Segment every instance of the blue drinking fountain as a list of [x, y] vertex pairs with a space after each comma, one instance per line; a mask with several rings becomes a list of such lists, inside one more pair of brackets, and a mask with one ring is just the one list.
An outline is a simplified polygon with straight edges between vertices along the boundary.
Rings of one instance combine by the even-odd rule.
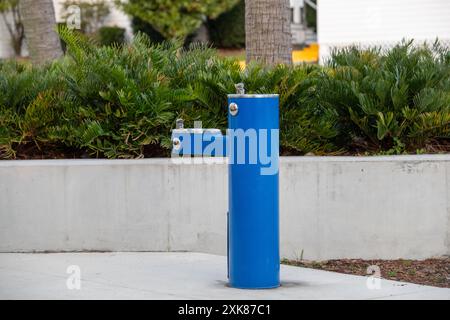
[[279, 273], [280, 269], [279, 238], [279, 96], [275, 94], [244, 94], [243, 84], [237, 84], [237, 93], [228, 95], [228, 132], [224, 136], [219, 129], [203, 129], [197, 128], [185, 129], [181, 120], [177, 120], [177, 128], [172, 131], [173, 156], [212, 156], [217, 157], [228, 156], [229, 204], [227, 236], [228, 277], [230, 286], [235, 288], [252, 289], [274, 288], [280, 285]]

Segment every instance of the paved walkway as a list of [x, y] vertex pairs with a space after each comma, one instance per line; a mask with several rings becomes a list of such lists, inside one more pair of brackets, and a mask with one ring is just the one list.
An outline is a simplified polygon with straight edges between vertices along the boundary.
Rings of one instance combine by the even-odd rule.
[[[229, 288], [226, 284], [226, 257], [197, 253], [70, 253], [36, 254], [2, 253], [0, 257], [0, 299], [445, 299], [450, 300], [450, 289], [446, 289], [382, 280], [380, 289], [368, 289], [366, 283], [368, 278], [289, 266], [281, 266], [282, 287], [276, 289], [264, 290], [244, 290]], [[76, 286], [77, 282], [75, 278], [78, 266], [81, 274], [81, 288], [69, 290], [67, 286]], [[73, 276], [66, 272], [69, 266], [76, 266], [69, 268]]]

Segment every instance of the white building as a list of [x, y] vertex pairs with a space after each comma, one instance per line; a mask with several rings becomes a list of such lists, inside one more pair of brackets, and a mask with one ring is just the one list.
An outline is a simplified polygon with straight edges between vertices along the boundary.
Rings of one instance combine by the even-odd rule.
[[341, 47], [356, 44], [363, 46], [379, 45], [384, 46], [391, 46], [405, 38], [431, 42], [438, 38], [445, 44], [450, 44], [450, 0], [318, 0], [317, 17], [318, 41], [320, 48], [320, 57], [322, 61], [328, 56], [332, 47]]

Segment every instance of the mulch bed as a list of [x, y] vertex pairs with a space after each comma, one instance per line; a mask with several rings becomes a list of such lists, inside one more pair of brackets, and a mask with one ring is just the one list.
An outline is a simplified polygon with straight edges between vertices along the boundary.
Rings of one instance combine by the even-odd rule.
[[380, 267], [382, 279], [386, 279], [439, 287], [450, 288], [450, 257], [443, 258], [420, 260], [375, 260], [347, 259], [331, 260], [318, 262], [314, 261], [307, 261], [283, 260], [282, 263], [290, 265], [323, 270], [356, 275], [367, 276], [367, 266], [376, 265]]
[[[28, 143], [14, 144], [13, 147], [16, 153], [12, 156], [6, 154], [6, 149], [0, 148], [0, 160], [7, 159], [73, 159], [96, 158], [107, 158], [101, 153], [96, 154], [86, 149], [65, 146], [61, 144], [47, 143], [40, 143], [26, 142]], [[372, 150], [367, 146], [360, 150], [357, 148], [350, 150], [315, 154], [311, 152], [306, 154], [308, 156], [356, 156], [381, 155], [376, 149]], [[450, 139], [443, 139], [427, 144], [421, 153], [434, 154], [450, 153]], [[170, 150], [165, 149], [158, 144], [151, 144], [143, 147], [141, 157], [147, 158], [160, 157], [170, 157]], [[280, 156], [299, 156], [306, 155], [297, 150], [287, 147], [280, 146]], [[411, 150], [405, 154], [417, 154], [417, 150]], [[116, 158], [121, 158], [119, 154]]]
[[[20, 160], [56, 159], [83, 159], [96, 158], [105, 159], [106, 157], [102, 154], [95, 154], [91, 153], [87, 150], [76, 148], [71, 148], [63, 145], [51, 144], [39, 146], [36, 144], [31, 142], [16, 146], [15, 151], [16, 149], [15, 159]], [[160, 145], [154, 144], [143, 146], [143, 157], [147, 158], [164, 157], [170, 157], [170, 151], [161, 147]], [[2, 160], [2, 150], [0, 147], [0, 160]]]

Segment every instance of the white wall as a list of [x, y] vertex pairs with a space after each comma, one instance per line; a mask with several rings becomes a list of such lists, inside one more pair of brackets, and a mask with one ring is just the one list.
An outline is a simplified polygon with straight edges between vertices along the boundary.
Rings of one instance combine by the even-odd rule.
[[320, 45], [320, 55], [322, 59], [328, 56], [330, 47], [335, 46], [343, 46], [354, 43], [365, 45], [381, 45], [386, 44], [391, 45], [401, 40], [402, 38], [433, 41], [437, 37], [450, 44], [450, 1], [446, 0], [318, 0], [317, 22], [318, 26], [318, 41]]
[[[227, 170], [226, 164], [202, 165], [175, 165], [168, 159], [144, 159], [140, 160], [70, 160], [0, 161], [0, 252], [17, 251], [69, 251], [92, 250], [121, 251], [194, 251], [226, 254]], [[428, 156], [354, 157], [296, 157], [282, 158], [280, 173], [280, 216], [281, 252], [283, 257], [300, 257], [302, 251], [305, 259], [358, 258], [422, 258], [450, 254], [450, 155]]]

